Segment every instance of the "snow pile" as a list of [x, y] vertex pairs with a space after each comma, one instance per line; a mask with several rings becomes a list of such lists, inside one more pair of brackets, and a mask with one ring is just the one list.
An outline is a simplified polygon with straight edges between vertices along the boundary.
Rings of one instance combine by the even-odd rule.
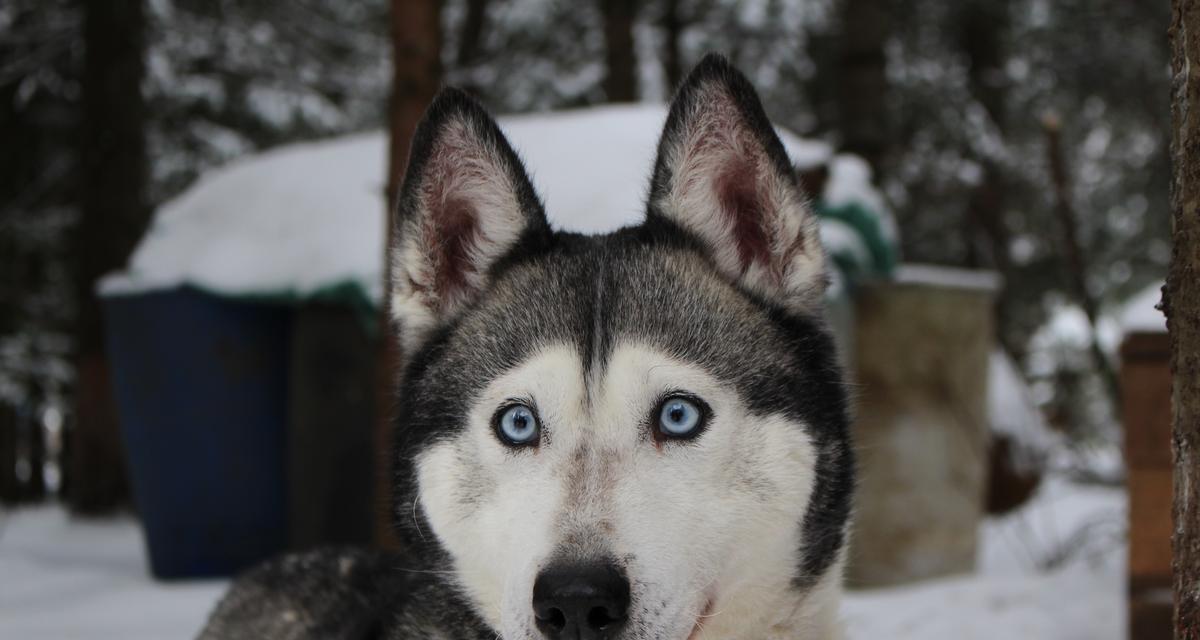
[[0, 618], [0, 637], [27, 640], [161, 640], [194, 638], [210, 609], [226, 588], [225, 581], [158, 583], [150, 579], [139, 527], [129, 518], [100, 521], [73, 520], [61, 508], [48, 506], [0, 514]]
[[[848, 593], [842, 610], [851, 640], [882, 638], [898, 640], [1009, 640], [1019, 638], [1070, 640], [1116, 640], [1125, 638], [1125, 497], [1120, 490], [1077, 485], [1050, 477], [1027, 506], [1004, 518], [990, 520], [982, 527], [978, 574], [894, 588]], [[98, 524], [71, 520], [58, 507], [41, 507], [0, 515], [0, 637], [34, 640], [164, 640], [192, 638], [223, 591], [225, 582], [156, 583], [149, 578], [140, 531], [133, 519], [123, 518]]]
[[[837, 154], [830, 163], [829, 181], [825, 186], [822, 198], [828, 206], [839, 207], [857, 203], [878, 215], [885, 238], [894, 244], [899, 243], [899, 232], [897, 224], [881, 194], [873, 186], [872, 170], [866, 161], [858, 156], [847, 154]], [[789, 153], [796, 157], [789, 147]]]
[[[542, 196], [552, 224], [561, 229], [589, 233], [601, 233], [639, 222], [645, 214], [645, 200], [657, 145], [667, 114], [666, 107], [659, 105], [618, 105], [568, 111], [502, 117], [499, 122], [506, 135], [525, 162], [536, 188]], [[814, 164], [830, 161], [832, 150], [823, 143], [801, 139], [785, 130], [778, 130], [785, 147], [793, 162]], [[872, 189], [868, 183], [858, 186], [857, 194]]]
[[1034, 333], [1030, 340], [1031, 360], [1039, 353], [1048, 353], [1073, 350], [1080, 352], [1089, 349], [1094, 335], [1098, 338], [1101, 349], [1107, 354], [1115, 353], [1121, 337], [1122, 330], [1117, 320], [1106, 314], [1100, 316], [1094, 329], [1084, 309], [1079, 305], [1059, 299], [1053, 299], [1047, 312], [1048, 318]]
[[[384, 181], [386, 161], [386, 134], [375, 132], [324, 141], [292, 145], [239, 160], [208, 174], [180, 197], [162, 207], [131, 259], [128, 270], [105, 278], [100, 285], [102, 295], [121, 295], [185, 285], [233, 296], [241, 295], [308, 297], [321, 290], [355, 284], [371, 302], [380, 300], [385, 229]], [[526, 163], [556, 228], [584, 232], [606, 232], [641, 220], [656, 145], [667, 113], [662, 105], [626, 105], [500, 118], [501, 126]], [[869, 169], [854, 157], [833, 157], [829, 146], [779, 131], [788, 153], [800, 165], [831, 161], [830, 193], [840, 202], [857, 201], [874, 211], [883, 212], [882, 199], [870, 183]]]
[[1120, 324], [1124, 333], [1161, 333], [1166, 332], [1166, 321], [1162, 311], [1156, 308], [1162, 298], [1162, 283], [1147, 288], [1131, 298], [1125, 305], [1120, 315]]
[[1016, 461], [1026, 469], [1033, 470], [1048, 452], [1055, 448], [1060, 440], [1046, 422], [1029, 388], [1014, 362], [1006, 353], [998, 349], [990, 353], [988, 374], [987, 407], [990, 425], [993, 433], [1008, 437], [1015, 444]]
[[987, 520], [981, 532], [978, 574], [900, 587], [851, 593], [844, 606], [850, 640], [881, 638], [923, 640], [1010, 640], [1017, 638], [1068, 640], [1121, 640], [1125, 639], [1125, 495], [1121, 490], [1072, 484], [1058, 478], [1048, 478], [1028, 505], [1006, 517]]

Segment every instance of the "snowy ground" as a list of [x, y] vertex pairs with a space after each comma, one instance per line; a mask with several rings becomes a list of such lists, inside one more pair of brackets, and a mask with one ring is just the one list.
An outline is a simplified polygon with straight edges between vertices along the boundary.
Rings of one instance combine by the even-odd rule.
[[[1057, 640], [1114, 640], [1124, 637], [1125, 497], [1120, 490], [1075, 486], [1062, 481], [1050, 481], [1031, 506], [1010, 517], [988, 522], [983, 531], [979, 574], [883, 590], [856, 592], [846, 597], [845, 614], [850, 639], [943, 640], [1010, 640], [1014, 638]], [[192, 638], [225, 585], [218, 581], [162, 584], [148, 578], [137, 523], [127, 518], [101, 522], [72, 521], [58, 507], [41, 507], [5, 513], [0, 519], [0, 637], [34, 640], [164, 640]], [[1054, 564], [1054, 570], [1039, 572], [1039, 565]]]

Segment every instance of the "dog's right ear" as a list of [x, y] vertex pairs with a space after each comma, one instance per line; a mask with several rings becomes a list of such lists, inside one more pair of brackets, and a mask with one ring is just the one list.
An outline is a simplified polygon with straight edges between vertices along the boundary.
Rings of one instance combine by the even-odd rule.
[[488, 286], [493, 266], [519, 244], [537, 247], [549, 238], [550, 230], [540, 202], [519, 159], [492, 118], [476, 101], [457, 89], [445, 89], [434, 99], [414, 134], [406, 176], [399, 195], [391, 272], [391, 312], [406, 351], [422, 340], [432, 329], [456, 316]]
[[819, 305], [828, 280], [816, 216], [802, 194], [789, 158], [751, 83], [723, 57], [712, 53], [704, 58], [683, 82], [671, 106], [659, 147], [648, 205], [647, 223], [671, 225], [691, 235], [707, 251], [718, 271], [731, 282], [788, 310], [802, 312]]

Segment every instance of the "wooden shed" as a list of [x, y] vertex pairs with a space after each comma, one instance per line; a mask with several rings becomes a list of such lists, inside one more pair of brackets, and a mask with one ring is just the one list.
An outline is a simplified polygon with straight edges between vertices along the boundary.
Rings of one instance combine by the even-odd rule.
[[1171, 639], [1173, 614], [1171, 551], [1172, 517], [1171, 399], [1170, 351], [1164, 318], [1155, 308], [1160, 296], [1159, 287], [1155, 286], [1132, 300], [1123, 318], [1125, 335], [1121, 348], [1121, 374], [1122, 418], [1125, 434], [1124, 448], [1128, 477], [1129, 505], [1129, 637], [1133, 640]]

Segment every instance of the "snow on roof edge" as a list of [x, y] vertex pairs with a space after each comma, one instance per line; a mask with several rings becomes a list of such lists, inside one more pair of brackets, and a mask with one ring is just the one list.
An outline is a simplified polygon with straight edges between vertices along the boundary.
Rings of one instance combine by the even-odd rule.
[[1123, 333], [1162, 333], [1167, 332], [1166, 319], [1162, 312], [1157, 307], [1162, 297], [1161, 289], [1163, 285], [1159, 283], [1142, 290], [1128, 300], [1122, 308], [1119, 315], [1119, 323]]
[[967, 269], [940, 265], [913, 263], [903, 263], [898, 265], [893, 279], [898, 284], [921, 285], [984, 291], [996, 291], [1002, 286], [1003, 281], [1000, 275], [993, 271]]

